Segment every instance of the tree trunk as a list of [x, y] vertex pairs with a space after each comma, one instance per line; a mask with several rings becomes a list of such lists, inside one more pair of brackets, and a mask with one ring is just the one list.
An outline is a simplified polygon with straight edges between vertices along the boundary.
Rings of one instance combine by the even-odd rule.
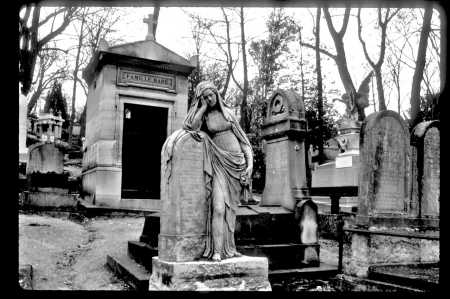
[[30, 90], [32, 81], [38, 52], [39, 52], [38, 45], [38, 32], [40, 13], [40, 7], [41, 6], [37, 5], [34, 7], [31, 28], [29, 29], [29, 33], [24, 40], [24, 48], [25, 49], [21, 50], [25, 58], [23, 62], [21, 75], [22, 81], [22, 94], [27, 95]]
[[223, 89], [221, 93], [222, 98], [225, 98], [226, 92], [232, 75], [233, 69], [232, 63], [233, 64], [231, 49], [230, 26], [230, 24], [228, 18], [228, 17], [223, 8], [222, 9], [226, 25], [226, 32], [227, 38], [226, 36], [227, 44], [227, 53], [228, 51], [227, 60], [227, 64], [228, 70], [225, 82]]
[[377, 112], [376, 103], [374, 94], [374, 90], [373, 77], [371, 79], [372, 90], [371, 88], [372, 92], [372, 96], [373, 104], [374, 112]]
[[385, 102], [384, 91], [382, 79], [381, 70], [378, 68], [376, 68], [375, 71], [375, 76], [377, 84], [377, 89], [379, 104], [379, 111], [383, 111], [387, 110], [387, 108]]
[[420, 121], [419, 117], [420, 107], [420, 96], [421, 84], [423, 77], [423, 73], [425, 65], [426, 59], [426, 52], [429, 34], [430, 34], [432, 13], [433, 13], [432, 3], [426, 2], [422, 28], [421, 32], [420, 37], [416, 62], [416, 66], [413, 77], [410, 102], [411, 108], [410, 123], [411, 129]]
[[316, 58], [317, 82], [317, 94], [318, 100], [317, 104], [318, 112], [318, 129], [320, 138], [318, 146], [319, 154], [319, 164], [322, 164], [324, 160], [323, 145], [324, 140], [323, 139], [323, 104], [322, 85], [321, 64], [319, 47], [320, 49], [320, 27], [321, 9], [320, 5], [317, 9], [316, 18], [315, 34]]
[[77, 53], [75, 61], [75, 67], [73, 73], [73, 85], [72, 100], [71, 111], [69, 127], [69, 138], [68, 142], [70, 143], [71, 142], [73, 127], [75, 119], [75, 114], [76, 92], [78, 80], [78, 73], [80, 65], [80, 54], [83, 42], [83, 29], [85, 22], [85, 18], [83, 17], [82, 19], [79, 36], [78, 43]]
[[240, 106], [241, 120], [240, 118], [241, 127], [243, 128], [244, 132], [248, 133], [250, 129], [249, 126], [250, 125], [247, 100], [248, 92], [248, 71], [247, 66], [246, 45], [245, 33], [244, 22], [244, 11], [241, 5], [240, 12], [240, 16], [241, 38], [242, 56], [243, 62], [243, 73], [244, 77], [243, 90], [242, 89], [243, 96], [242, 101]]
[[336, 32], [331, 19], [331, 16], [328, 10], [328, 7], [323, 8], [325, 17], [329, 31], [333, 39], [336, 51], [336, 57], [335, 62], [336, 62], [339, 74], [345, 90], [348, 95], [355, 94], [356, 90], [355, 88], [348, 69], [344, 47], [343, 38], [345, 34], [345, 30], [348, 22], [348, 16], [350, 13], [350, 9], [346, 10], [343, 23], [344, 23], [340, 32]]

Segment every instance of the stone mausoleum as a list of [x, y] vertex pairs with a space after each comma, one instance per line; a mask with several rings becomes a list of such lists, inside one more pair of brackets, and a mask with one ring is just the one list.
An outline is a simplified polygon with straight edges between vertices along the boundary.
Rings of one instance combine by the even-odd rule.
[[92, 58], [83, 75], [89, 86], [87, 100], [86, 131], [82, 169], [82, 182], [85, 200], [90, 204], [112, 208], [150, 210], [159, 209], [160, 185], [160, 155], [162, 146], [167, 137], [176, 129], [181, 127], [188, 108], [188, 75], [195, 69], [194, 64], [156, 42], [152, 33], [153, 29], [149, 25], [149, 32], [145, 40], [110, 47], [103, 42], [99, 50]]

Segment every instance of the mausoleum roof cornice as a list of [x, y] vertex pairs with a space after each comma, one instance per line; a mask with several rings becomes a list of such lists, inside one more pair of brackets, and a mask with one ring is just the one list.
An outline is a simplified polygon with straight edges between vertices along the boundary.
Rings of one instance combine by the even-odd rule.
[[196, 68], [190, 62], [184, 59], [183, 63], [171, 62], [170, 59], [162, 60], [157, 60], [139, 57], [136, 56], [113, 52], [108, 50], [109, 51], [99, 51], [92, 57], [90, 62], [83, 72], [83, 77], [88, 84], [93, 80], [94, 74], [100, 70], [103, 66], [107, 65], [128, 66], [142, 68], [149, 68], [164, 72], [179, 74], [187, 76]]

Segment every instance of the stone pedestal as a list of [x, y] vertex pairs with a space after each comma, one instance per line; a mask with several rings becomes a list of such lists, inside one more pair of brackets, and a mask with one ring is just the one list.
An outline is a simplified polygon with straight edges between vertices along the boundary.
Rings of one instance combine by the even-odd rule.
[[189, 291], [271, 291], [271, 287], [268, 279], [268, 262], [267, 258], [261, 257], [255, 257], [243, 256], [241, 257], [226, 259], [220, 262], [204, 261], [178, 262], [168, 262], [160, 260], [158, 257], [153, 257], [153, 269], [149, 284], [149, 290], [166, 290]]
[[269, 100], [267, 112], [267, 117], [262, 128], [262, 136], [266, 142], [265, 150], [266, 158], [266, 175], [265, 186], [261, 201], [261, 206], [280, 205], [292, 211], [295, 209], [296, 201], [308, 195], [308, 153], [305, 147], [304, 139], [307, 129], [304, 106], [301, 97], [291, 90], [287, 91], [277, 90]]

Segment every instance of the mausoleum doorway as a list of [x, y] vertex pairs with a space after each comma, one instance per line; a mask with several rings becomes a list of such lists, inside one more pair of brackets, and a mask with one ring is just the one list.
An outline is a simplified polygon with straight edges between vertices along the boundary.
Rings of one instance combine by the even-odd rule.
[[122, 184], [121, 197], [124, 199], [145, 199], [160, 200], [160, 153], [168, 132], [168, 108], [127, 103], [124, 103], [123, 116], [122, 162]]

